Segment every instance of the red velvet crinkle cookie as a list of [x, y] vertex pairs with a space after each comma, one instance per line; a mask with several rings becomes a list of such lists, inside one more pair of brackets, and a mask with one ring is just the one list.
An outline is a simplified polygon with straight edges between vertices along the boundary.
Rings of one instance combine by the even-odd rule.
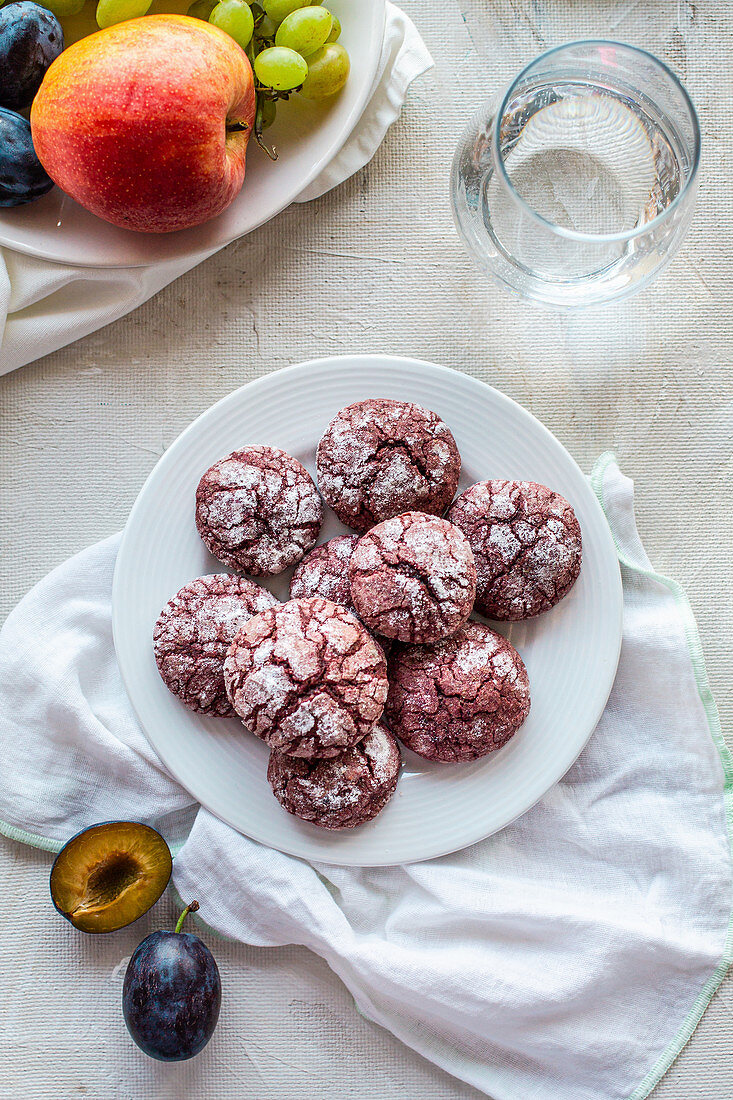
[[196, 492], [196, 525], [204, 544], [215, 557], [232, 568], [257, 576], [279, 574], [300, 559], [315, 544], [323, 519], [323, 503], [312, 479], [302, 464], [282, 450], [266, 446], [252, 446], [232, 453], [214, 464], [202, 476]]
[[407, 642], [430, 643], [455, 633], [467, 620], [472, 610], [476, 589], [476, 571], [472, 551], [465, 537], [457, 527], [443, 519], [420, 512], [411, 511], [381, 522], [360, 539], [349, 561], [349, 578], [352, 601], [358, 615], [370, 629], [391, 638]]
[[234, 639], [225, 661], [224, 675], [228, 696], [244, 725], [274, 748], [299, 758], [334, 757], [361, 740], [381, 717], [387, 692], [386, 660], [380, 647], [352, 613], [327, 599], [311, 598], [293, 600], [255, 616]]
[[155, 658], [161, 676], [169, 689], [191, 710], [217, 717], [231, 716], [235, 713], [226, 694], [223, 670], [226, 653], [234, 637], [251, 617], [278, 602], [273, 595], [250, 580], [226, 574], [215, 574], [198, 578], [185, 585], [164, 607], [155, 625], [153, 636]]
[[266, 774], [276, 798], [289, 813], [322, 827], [331, 829], [354, 828], [375, 817], [384, 807], [396, 789], [401, 759], [399, 748], [395, 739], [382, 724], [374, 727], [359, 744], [330, 760], [307, 760], [297, 758], [272, 750]]
[[349, 560], [359, 539], [357, 535], [344, 535], [335, 537], [309, 551], [295, 569], [291, 580], [290, 589], [291, 598], [303, 598], [319, 596], [353, 610], [348, 575]]
[[[356, 614], [351, 596], [348, 572], [348, 565], [354, 549], [359, 541], [359, 535], [345, 535], [335, 537], [322, 545], [314, 547], [303, 559], [295, 569], [291, 580], [290, 591], [291, 598], [302, 598], [312, 596], [320, 596], [340, 604]], [[384, 652], [388, 655], [392, 642], [387, 637], [380, 637], [378, 641]]]
[[530, 709], [529, 680], [521, 657], [507, 640], [483, 624], [471, 621], [457, 634], [433, 646], [401, 645], [394, 647], [389, 664], [390, 687], [384, 717], [390, 729], [406, 746], [427, 759], [445, 762], [470, 761], [483, 756], [503, 746], [523, 723]]
[[462, 464], [451, 430], [436, 414], [413, 403], [386, 399], [369, 399], [350, 405], [340, 411], [329, 424], [318, 446], [317, 469], [319, 486], [324, 498], [345, 525], [362, 533], [377, 523], [410, 509], [441, 515], [454, 497]]
[[562, 496], [543, 485], [524, 481], [491, 480], [474, 484], [458, 497], [446, 517], [464, 532], [473, 550], [477, 569], [477, 609], [494, 620], [511, 621], [530, 618], [550, 609], [570, 591], [580, 572], [582, 553], [581, 530], [573, 508]]

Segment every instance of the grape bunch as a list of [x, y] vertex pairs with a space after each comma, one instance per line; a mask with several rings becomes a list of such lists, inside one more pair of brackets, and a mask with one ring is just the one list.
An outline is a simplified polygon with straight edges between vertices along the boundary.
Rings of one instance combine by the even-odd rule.
[[294, 91], [311, 100], [325, 99], [339, 92], [345, 84], [350, 70], [349, 54], [338, 41], [341, 31], [340, 20], [323, 5], [302, 0], [193, 0], [187, 15], [206, 20], [231, 36], [245, 51], [253, 67], [257, 98], [255, 138], [273, 160], [278, 154], [263, 143], [262, 134], [275, 120], [277, 100], [288, 98]]

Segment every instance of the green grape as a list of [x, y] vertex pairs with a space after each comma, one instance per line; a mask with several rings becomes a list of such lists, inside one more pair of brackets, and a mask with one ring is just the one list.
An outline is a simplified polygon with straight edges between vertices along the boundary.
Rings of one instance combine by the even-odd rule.
[[312, 0], [258, 0], [260, 1], [268, 17], [278, 24], [294, 11], [311, 4]]
[[44, 0], [43, 7], [50, 11], [55, 15], [60, 18], [66, 17], [78, 14], [84, 6], [85, 0]]
[[280, 91], [289, 91], [301, 86], [308, 75], [308, 66], [305, 60], [295, 51], [284, 47], [274, 46], [264, 50], [257, 55], [254, 65], [256, 76], [262, 85]]
[[350, 71], [350, 62], [348, 54], [343, 46], [333, 43], [324, 46], [308, 59], [308, 74], [300, 93], [307, 98], [316, 100], [332, 96], [342, 89], [346, 82]]
[[152, 0], [99, 0], [96, 11], [96, 20], [99, 28], [106, 28], [124, 21], [144, 16], [151, 5]]
[[208, 20], [212, 25], [216, 26], [235, 40], [242, 49], [246, 48], [252, 37], [254, 26], [254, 19], [249, 5], [243, 0], [220, 0], [213, 9]]
[[332, 21], [331, 13], [322, 6], [308, 6], [297, 10], [285, 18], [278, 28], [275, 38], [276, 45], [291, 48], [306, 58], [325, 44], [331, 29]]
[[341, 34], [341, 25], [337, 15], [332, 15], [332, 24], [331, 31], [326, 42], [336, 42]]
[[220, 0], [195, 0], [188, 9], [186, 14], [190, 17], [199, 19], [207, 22], [213, 9]]

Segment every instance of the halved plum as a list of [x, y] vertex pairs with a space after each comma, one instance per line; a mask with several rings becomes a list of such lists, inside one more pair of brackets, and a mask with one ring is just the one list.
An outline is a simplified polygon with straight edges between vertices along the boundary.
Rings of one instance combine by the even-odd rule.
[[170, 878], [172, 870], [172, 857], [167, 843], [157, 831], [142, 823], [127, 821], [98, 823], [84, 830], [69, 840], [56, 857], [50, 876], [50, 889], [54, 907], [76, 928], [87, 933], [107, 933], [124, 927], [142, 916], [161, 896]]

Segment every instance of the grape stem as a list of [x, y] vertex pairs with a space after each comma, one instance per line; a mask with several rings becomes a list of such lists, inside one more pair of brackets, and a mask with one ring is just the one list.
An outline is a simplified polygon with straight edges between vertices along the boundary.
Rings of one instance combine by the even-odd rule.
[[175, 927], [175, 932], [176, 934], [180, 933], [184, 922], [189, 913], [198, 911], [200, 907], [198, 901], [194, 900], [188, 904], [181, 914]]
[[255, 139], [260, 147], [273, 162], [278, 160], [279, 155], [275, 146], [269, 147], [263, 140], [261, 134], [255, 133]]
[[262, 139], [264, 114], [264, 107], [267, 97], [258, 89], [256, 103], [257, 103], [256, 110], [254, 131], [256, 140], [261, 149], [265, 152], [272, 161], [276, 161], [279, 157], [275, 147], [270, 148]]
[[[260, 147], [273, 162], [279, 158], [275, 147], [270, 148], [263, 140], [264, 120], [264, 108], [266, 100], [278, 98], [277, 94], [266, 90], [258, 81], [255, 74], [256, 110], [254, 128], [255, 139]], [[273, 44], [272, 40], [259, 37], [256, 32], [258, 27], [265, 15], [264, 10], [259, 4], [255, 4], [254, 18], [255, 24], [255, 31], [245, 51], [253, 71], [256, 55], [269, 45]]]

